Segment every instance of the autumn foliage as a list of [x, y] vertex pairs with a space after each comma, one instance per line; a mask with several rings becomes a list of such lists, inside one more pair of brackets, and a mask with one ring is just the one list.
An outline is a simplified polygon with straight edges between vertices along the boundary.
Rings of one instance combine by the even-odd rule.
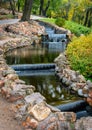
[[78, 38], [75, 38], [68, 46], [66, 52], [68, 59], [70, 62], [72, 69], [77, 70], [79, 70], [84, 76], [88, 78], [92, 78], [92, 34], [91, 34], [87, 36], [82, 36]]

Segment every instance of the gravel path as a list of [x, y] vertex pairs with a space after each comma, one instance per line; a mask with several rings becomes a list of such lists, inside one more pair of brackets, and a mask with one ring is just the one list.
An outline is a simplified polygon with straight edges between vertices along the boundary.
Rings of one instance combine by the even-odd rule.
[[[12, 24], [16, 23], [21, 19], [8, 19], [6, 20], [0, 20], [0, 25], [5, 24]], [[36, 19], [40, 19], [44, 17], [32, 15], [31, 14], [30, 18], [36, 20]]]
[[0, 20], [0, 25], [5, 24], [13, 24], [19, 21], [19, 19], [10, 19], [8, 20]]
[[22, 128], [20, 124], [14, 119], [14, 113], [11, 109], [12, 103], [10, 103], [5, 100], [0, 96], [0, 130], [22, 130]]

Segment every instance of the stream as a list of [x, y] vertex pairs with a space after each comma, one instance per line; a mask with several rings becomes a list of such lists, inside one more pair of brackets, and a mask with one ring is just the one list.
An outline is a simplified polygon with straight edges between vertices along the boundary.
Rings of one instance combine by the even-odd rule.
[[15, 49], [11, 51], [7, 52], [6, 57], [7, 64], [8, 64], [13, 68], [14, 68], [17, 73], [18, 74], [20, 79], [24, 80], [27, 84], [31, 84], [35, 86], [36, 88], [36, 92], [40, 92], [46, 99], [46, 102], [54, 106], [56, 106], [62, 104], [70, 103], [81, 99], [77, 96], [78, 95], [73, 94], [60, 83], [55, 75], [55, 69], [54, 60], [59, 54], [65, 50], [66, 46], [67, 39], [66, 38], [66, 34], [55, 34], [55, 30], [52, 28], [48, 26], [46, 26], [46, 33], [49, 35], [43, 36], [42, 37], [42, 42], [37, 46], [33, 45], [33, 46], [21, 48]]

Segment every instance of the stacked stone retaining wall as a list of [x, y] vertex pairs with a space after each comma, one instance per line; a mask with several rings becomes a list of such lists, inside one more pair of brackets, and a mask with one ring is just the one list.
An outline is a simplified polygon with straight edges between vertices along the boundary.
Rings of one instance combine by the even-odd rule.
[[[20, 80], [18, 76], [14, 70], [8, 66], [4, 58], [4, 56], [5, 52], [11, 49], [18, 48], [16, 47], [28, 45], [30, 44], [30, 40], [24, 40], [24, 38], [20, 40], [16, 40], [14, 39], [9, 41], [2, 44], [0, 44], [0, 85], [0, 92], [3, 98], [4, 98], [8, 101], [14, 103], [13, 108], [13, 109], [15, 112], [15, 118], [22, 123], [23, 129], [24, 130], [75, 130], [73, 129], [78, 130], [80, 125], [87, 130], [91, 128], [92, 128], [92, 118], [90, 117], [85, 118], [85, 122], [83, 118], [82, 118], [78, 121], [76, 121], [76, 114], [72, 112], [60, 112], [60, 110], [46, 103], [46, 99], [38, 92], [34, 92], [35, 90], [35, 86], [31, 85], [26, 85], [26, 83], [24, 81]], [[87, 127], [85, 127], [85, 124], [87, 124]], [[43, 34], [43, 31], [42, 32]]]

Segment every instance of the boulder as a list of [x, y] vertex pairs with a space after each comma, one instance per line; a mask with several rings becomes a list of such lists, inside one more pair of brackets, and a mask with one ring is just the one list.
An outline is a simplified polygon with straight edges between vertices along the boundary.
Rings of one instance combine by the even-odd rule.
[[81, 119], [76, 121], [75, 126], [75, 130], [81, 130], [79, 129], [84, 130], [91, 130], [92, 128], [92, 117], [85, 117], [87, 118], [84, 117], [82, 118]]
[[5, 80], [0, 80], [0, 88], [4, 87], [5, 82], [3, 81]]
[[34, 116], [34, 118], [38, 120], [38, 121], [42, 121], [43, 120], [49, 116], [51, 112], [50, 108], [46, 107], [46, 104], [43, 102], [40, 103], [35, 105], [30, 109], [28, 109], [28, 113], [29, 113]]
[[41, 103], [42, 102], [46, 100], [45, 97], [43, 97], [40, 93], [36, 92], [37, 93], [34, 93], [25, 97], [25, 102], [28, 103], [29, 103], [33, 106], [35, 104]]

